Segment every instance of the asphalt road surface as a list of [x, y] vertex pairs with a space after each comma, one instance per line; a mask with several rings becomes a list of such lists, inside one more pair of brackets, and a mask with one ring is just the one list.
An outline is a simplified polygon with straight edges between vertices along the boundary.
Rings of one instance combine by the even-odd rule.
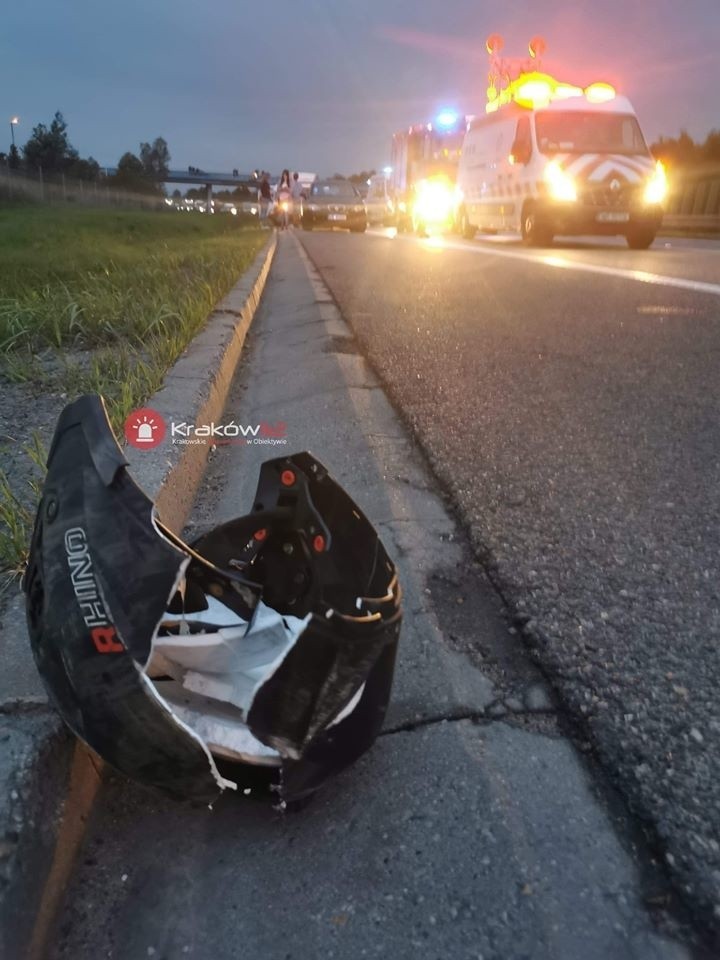
[[654, 831], [680, 889], [701, 912], [704, 924], [720, 929], [720, 471], [720, 242], [660, 238], [648, 252], [632, 252], [616, 241], [558, 243], [546, 251], [527, 250], [513, 239], [419, 239], [377, 230], [374, 235], [302, 234], [302, 241], [397, 407], [414, 431], [472, 535], [473, 545], [524, 628], [525, 638], [572, 713], [585, 721], [596, 754], [635, 812]]
[[[285, 234], [225, 412], [235, 423], [286, 420], [290, 450], [309, 449], [326, 463], [375, 523], [399, 569], [405, 597], [405, 618], [391, 709], [376, 747], [296, 814], [274, 812], [266, 778], [249, 776], [210, 810], [170, 801], [111, 775], [100, 790], [80, 860], [47, 954], [55, 960], [205, 960], [393, 957], [402, 960], [677, 960], [711, 956], [718, 878], [717, 533], [717, 396], [714, 362], [720, 253], [713, 244], [679, 242], [639, 255], [610, 244], [559, 246], [546, 255], [506, 242], [420, 241], [378, 234], [309, 234]], [[278, 449], [233, 446], [217, 449], [188, 536], [246, 511], [252, 499], [259, 463]]]
[[[228, 403], [227, 415], [237, 423], [285, 420], [290, 451], [308, 448], [327, 464], [377, 526], [400, 571], [405, 612], [393, 697], [383, 733], [371, 751], [298, 812], [277, 814], [264, 777], [249, 778], [210, 809], [188, 806], [142, 790], [120, 777], [109, 777], [100, 791], [77, 868], [48, 955], [56, 960], [235, 960], [240, 957], [280, 960], [384, 958], [403, 960], [672, 960], [704, 956], [692, 927], [698, 924], [673, 891], [671, 872], [587, 751], [587, 736], [557, 699], [512, 625], [418, 446], [397, 416], [347, 325], [292, 234], [285, 234]], [[339, 235], [311, 237], [308, 246], [343, 300], [368, 352], [393, 361], [396, 395], [407, 396], [416, 423], [418, 396], [436, 433], [448, 438], [442, 456], [455, 456], [469, 495], [480, 496], [492, 467], [487, 437], [492, 419], [482, 396], [484, 353], [511, 340], [510, 320], [501, 314], [501, 338], [483, 301], [449, 311], [442, 298], [461, 281], [471, 299], [491, 288], [475, 255], [455, 252], [438, 274], [441, 256], [411, 242]], [[216, 450], [190, 533], [245, 512], [252, 501], [258, 465], [278, 448], [229, 446]], [[512, 497], [518, 509], [544, 489], [524, 468], [520, 434]], [[463, 402], [449, 416], [443, 392], [461, 378]], [[513, 383], [505, 388], [506, 431], [521, 430], [521, 410], [508, 420]], [[526, 597], [529, 609], [540, 603], [545, 575], [538, 573]], [[504, 537], [521, 554], [522, 531], [512, 529]], [[473, 356], [466, 341], [485, 326]], [[577, 658], [568, 639], [569, 678]], [[352, 284], [362, 284], [360, 307]]]

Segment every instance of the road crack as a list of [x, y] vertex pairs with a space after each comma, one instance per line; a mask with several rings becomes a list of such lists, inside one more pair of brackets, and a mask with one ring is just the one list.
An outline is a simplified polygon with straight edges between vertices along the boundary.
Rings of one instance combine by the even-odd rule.
[[506, 722], [518, 718], [532, 718], [546, 716], [556, 716], [558, 712], [554, 709], [509, 711], [494, 716], [491, 712], [494, 706], [501, 703], [501, 701], [494, 701], [491, 705], [476, 711], [460, 711], [443, 713], [405, 722], [385, 728], [379, 733], [380, 737], [406, 732], [410, 732], [427, 727], [447, 723], [454, 723], [464, 721], [469, 721], [477, 725], [488, 725], [499, 722]]

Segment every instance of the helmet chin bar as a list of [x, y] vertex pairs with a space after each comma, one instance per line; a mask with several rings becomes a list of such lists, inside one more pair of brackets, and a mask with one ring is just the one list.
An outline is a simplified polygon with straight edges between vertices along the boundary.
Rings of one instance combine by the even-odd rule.
[[162, 525], [150, 500], [132, 480], [99, 396], [84, 396], [62, 410], [53, 440], [23, 585], [33, 654], [49, 695], [68, 726], [107, 762], [136, 781], [180, 795], [210, 801], [225, 787], [234, 788], [233, 767], [226, 762], [220, 775], [214, 758], [281, 769], [279, 789], [283, 800], [299, 800], [366, 751], [379, 733], [389, 700], [401, 620], [401, 593], [395, 569], [369, 520], [319, 461], [306, 451], [263, 463], [251, 512], [217, 527], [189, 545]]

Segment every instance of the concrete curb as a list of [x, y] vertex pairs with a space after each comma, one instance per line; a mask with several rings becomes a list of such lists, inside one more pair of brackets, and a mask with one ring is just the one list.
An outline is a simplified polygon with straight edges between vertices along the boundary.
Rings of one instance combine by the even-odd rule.
[[[163, 386], [146, 404], [161, 414], [165, 420], [199, 425], [219, 422], [247, 332], [257, 309], [269, 272], [277, 242], [275, 234], [237, 284], [212, 312], [206, 325], [166, 375]], [[195, 499], [197, 488], [203, 475], [210, 444], [174, 445], [169, 436], [156, 453], [162, 452], [161, 457], [129, 446], [125, 451], [131, 474], [139, 485], [154, 499], [163, 522], [177, 533], [181, 531]]]
[[[50, 930], [77, 853], [99, 784], [102, 765], [97, 758], [68, 734], [58, 716], [41, 697], [22, 697], [0, 703], [0, 956], [7, 960], [42, 958]], [[277, 242], [274, 233], [244, 275], [212, 312], [205, 326], [166, 375], [163, 387], [146, 403], [168, 420], [198, 424], [220, 420], [248, 330], [256, 312], [272, 264]], [[182, 530], [204, 472], [210, 444], [172, 445], [168, 437], [163, 446], [151, 453], [129, 448], [125, 451], [133, 478], [155, 502], [164, 523], [178, 533]], [[18, 628], [24, 632], [24, 619], [19, 619]]]

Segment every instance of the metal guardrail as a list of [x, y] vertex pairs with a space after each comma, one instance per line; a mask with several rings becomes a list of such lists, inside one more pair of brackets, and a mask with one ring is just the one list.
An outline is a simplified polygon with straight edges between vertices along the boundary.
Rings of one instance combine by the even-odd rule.
[[684, 231], [689, 230], [711, 233], [720, 233], [720, 215], [692, 215], [664, 214], [662, 226], [664, 229]]
[[682, 169], [669, 173], [670, 189], [663, 225], [666, 229], [695, 230], [706, 232], [720, 232], [720, 166], [714, 164], [706, 166]]

